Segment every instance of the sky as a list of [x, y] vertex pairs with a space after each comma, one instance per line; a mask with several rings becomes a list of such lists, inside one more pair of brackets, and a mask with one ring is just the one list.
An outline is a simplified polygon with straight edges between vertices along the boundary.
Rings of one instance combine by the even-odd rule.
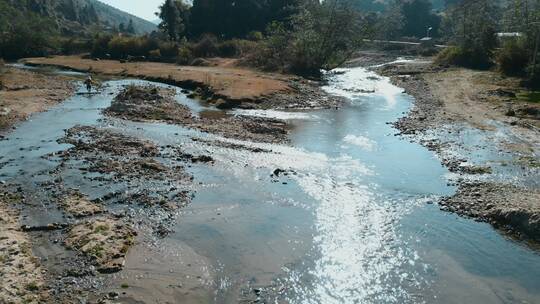
[[158, 6], [165, 0], [100, 0], [100, 1], [127, 12], [139, 17], [152, 21], [158, 19], [154, 13], [158, 10]]

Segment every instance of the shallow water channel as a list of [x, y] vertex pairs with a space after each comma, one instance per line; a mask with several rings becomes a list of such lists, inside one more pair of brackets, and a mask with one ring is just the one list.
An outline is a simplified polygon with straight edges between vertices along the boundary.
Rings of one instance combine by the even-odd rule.
[[[125, 270], [103, 280], [103, 290], [121, 290], [120, 303], [229, 303], [256, 301], [278, 303], [540, 303], [540, 255], [521, 244], [504, 237], [488, 225], [440, 211], [435, 203], [439, 197], [452, 194], [455, 188], [448, 186], [451, 175], [441, 164], [434, 153], [421, 146], [394, 135], [397, 131], [388, 123], [396, 120], [410, 109], [412, 99], [388, 81], [362, 68], [343, 69], [330, 78], [326, 90], [347, 97], [348, 103], [341, 109], [294, 112], [238, 110], [229, 114], [267, 116], [289, 120], [293, 125], [290, 145], [255, 144], [226, 139], [171, 125], [152, 123], [138, 123], [103, 118], [101, 112], [124, 84], [148, 82], [136, 80], [108, 81], [101, 94], [91, 96], [77, 95], [47, 112], [35, 115], [11, 133], [6, 141], [0, 141], [1, 180], [20, 183], [31, 189], [56, 165], [41, 156], [70, 147], [56, 142], [67, 129], [77, 124], [92, 125], [116, 130], [164, 145], [181, 145], [188, 151], [204, 151], [216, 160], [214, 165], [198, 164], [188, 168], [195, 178], [193, 203], [178, 212], [172, 234], [137, 246], [129, 253]], [[227, 141], [273, 151], [256, 153], [241, 149], [230, 149], [207, 144], [213, 140]], [[72, 184], [91, 197], [99, 197], [104, 190], [73, 177]], [[212, 109], [187, 98], [179, 92], [178, 101], [189, 106], [196, 115]], [[43, 213], [27, 219], [48, 222], [59, 215], [43, 205]], [[285, 170], [278, 176], [271, 176], [275, 169]], [[205, 142], [194, 141], [190, 138], [206, 138]], [[130, 288], [120, 289], [120, 284], [126, 284]]]

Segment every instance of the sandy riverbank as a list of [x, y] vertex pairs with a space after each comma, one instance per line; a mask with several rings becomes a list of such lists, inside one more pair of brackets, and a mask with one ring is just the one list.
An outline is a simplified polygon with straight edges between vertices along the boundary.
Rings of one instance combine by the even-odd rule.
[[0, 134], [7, 131], [18, 122], [27, 119], [31, 114], [47, 110], [48, 108], [61, 102], [73, 94], [75, 88], [70, 77], [46, 75], [30, 71], [22, 70], [10, 67], [0, 67]]
[[[457, 181], [458, 191], [454, 196], [443, 199], [440, 203], [441, 209], [488, 222], [504, 231], [521, 238], [536, 240], [540, 240], [540, 188], [531, 180], [532, 185], [515, 185], [511, 179], [502, 180], [489, 177], [491, 170], [490, 165], [473, 165], [472, 154], [465, 157], [453, 155], [447, 151], [463, 148], [473, 151], [479, 151], [483, 149], [499, 149], [499, 153], [507, 153], [513, 155], [513, 162], [518, 163], [523, 175], [535, 179], [540, 161], [538, 154], [540, 150], [540, 104], [526, 102], [516, 99], [521, 90], [518, 79], [503, 77], [492, 71], [477, 71], [461, 68], [445, 68], [437, 66], [428, 61], [422, 62], [412, 61], [387, 65], [377, 68], [378, 72], [391, 78], [393, 82], [415, 98], [413, 110], [395, 124], [403, 135], [410, 136], [438, 154], [444, 164], [453, 172], [462, 176]], [[446, 140], [439, 131], [459, 134], [466, 128], [503, 134], [499, 137], [509, 139], [491, 143], [493, 147], [470, 146], [478, 143], [467, 142], [462, 136], [457, 140]], [[485, 176], [482, 182], [474, 181], [477, 174]], [[426, 134], [438, 134], [436, 138], [425, 139]]]
[[12, 204], [19, 204], [22, 198], [17, 194], [11, 193], [0, 189], [0, 287], [0, 303], [43, 303], [48, 300], [45, 284], [44, 277], [45, 270], [41, 267], [39, 259], [34, 256], [31, 249], [32, 248], [30, 237], [20, 229], [19, 214]]

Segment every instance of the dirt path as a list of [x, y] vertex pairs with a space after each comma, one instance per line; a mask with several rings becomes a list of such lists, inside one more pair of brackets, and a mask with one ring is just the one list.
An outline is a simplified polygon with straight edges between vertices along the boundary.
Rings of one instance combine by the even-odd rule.
[[60, 76], [52, 76], [18, 69], [9, 67], [4, 68], [0, 67], [0, 134], [6, 131], [19, 121], [25, 120], [32, 113], [44, 111], [50, 107], [63, 101], [71, 95], [72, 95], [75, 89], [71, 78]]
[[[395, 124], [402, 134], [410, 136], [438, 154], [442, 161], [451, 171], [460, 175], [457, 181], [458, 191], [454, 196], [445, 198], [440, 202], [441, 209], [489, 222], [494, 226], [517, 237], [540, 241], [540, 190], [535, 180], [538, 175], [540, 160], [540, 108], [539, 104], [520, 101], [517, 97], [521, 90], [518, 79], [503, 77], [492, 71], [477, 71], [461, 68], [443, 68], [435, 66], [428, 62], [421, 63], [413, 61], [383, 66], [378, 69], [380, 73], [391, 77], [395, 84], [405, 89], [407, 93], [415, 97], [415, 104], [410, 113]], [[493, 149], [500, 154], [512, 155], [513, 160], [500, 164], [489, 163], [478, 165], [474, 159], [475, 155], [481, 154]], [[452, 138], [452, 134], [467, 134], [468, 130], [477, 130], [493, 136], [494, 140], [487, 146], [474, 142], [468, 142], [465, 135]], [[512, 171], [506, 179], [499, 177], [506, 166], [512, 167]], [[457, 150], [466, 150], [470, 152], [459, 156], [451, 153]], [[519, 179], [529, 182], [516, 182], [512, 176], [519, 175]], [[498, 173], [491, 177], [492, 169], [498, 167]], [[426, 135], [430, 136], [435, 138], [426, 139]]]
[[96, 61], [75, 56], [59, 56], [51, 58], [34, 58], [26, 59], [25, 63], [33, 65], [55, 66], [90, 73], [127, 77], [135, 77], [175, 85], [188, 89], [199, 89], [192, 97], [203, 99], [209, 102], [221, 104], [222, 108], [231, 108], [235, 107], [248, 108], [324, 108], [336, 106], [340, 102], [319, 90], [319, 83], [288, 75], [261, 72], [245, 68], [233, 67], [234, 62], [215, 59], [222, 65], [201, 67], [189, 66], [179, 66], [174, 64], [150, 62], [122, 62], [114, 60], [104, 60]]

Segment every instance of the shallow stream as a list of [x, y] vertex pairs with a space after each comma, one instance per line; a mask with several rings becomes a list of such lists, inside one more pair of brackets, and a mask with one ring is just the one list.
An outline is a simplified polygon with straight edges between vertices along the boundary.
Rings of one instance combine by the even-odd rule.
[[[171, 125], [152, 123], [138, 123], [103, 118], [101, 112], [123, 85], [148, 82], [136, 80], [108, 81], [101, 93], [93, 96], [76, 95], [62, 104], [23, 123], [0, 144], [0, 179], [12, 183], [20, 183], [27, 189], [35, 189], [56, 164], [41, 156], [70, 147], [56, 142], [67, 129], [77, 124], [92, 125], [116, 130], [164, 145], [182, 145], [187, 151], [208, 153], [216, 160], [214, 165], [198, 164], [189, 168], [195, 179], [195, 197], [190, 205], [180, 210], [172, 233], [164, 238], [136, 246], [129, 254], [125, 270], [106, 279], [104, 289], [122, 291], [120, 301], [126, 303], [229, 303], [257, 301], [280, 303], [540, 303], [540, 255], [522, 244], [506, 238], [488, 225], [440, 211], [435, 203], [439, 197], [452, 194], [456, 189], [449, 185], [454, 177], [441, 164], [434, 153], [395, 134], [397, 130], [387, 123], [395, 121], [410, 109], [413, 99], [386, 79], [362, 68], [343, 69], [330, 76], [327, 91], [344, 96], [349, 100], [342, 109], [291, 112], [243, 110], [233, 111], [231, 115], [269, 116], [289, 120], [293, 125], [290, 145], [255, 144], [226, 139]], [[218, 140], [271, 150], [257, 153], [242, 149], [228, 149], [207, 143]], [[200, 114], [213, 109], [187, 98], [178, 91], [178, 100]], [[49, 222], [59, 215], [44, 204], [40, 216], [28, 215], [27, 220]], [[99, 197], [105, 189], [101, 186], [80, 184], [81, 189], [90, 197]], [[208, 141], [193, 141], [192, 138], [203, 138]], [[130, 287], [121, 290], [121, 283]], [[75, 177], [72, 185], [79, 185]]]

